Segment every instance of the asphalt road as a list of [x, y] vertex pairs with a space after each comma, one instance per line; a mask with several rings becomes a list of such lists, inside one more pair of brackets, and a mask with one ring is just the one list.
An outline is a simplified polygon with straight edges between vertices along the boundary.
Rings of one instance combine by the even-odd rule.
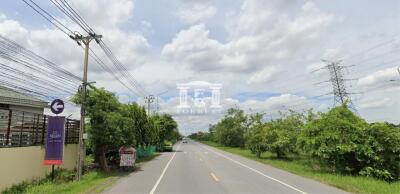
[[274, 193], [272, 194], [284, 193], [347, 193], [333, 187], [305, 178], [238, 156], [189, 140], [188, 143], [179, 143], [173, 147], [175, 152], [164, 153], [153, 160], [142, 165], [139, 170], [121, 179], [111, 188], [104, 193], [210, 193]]

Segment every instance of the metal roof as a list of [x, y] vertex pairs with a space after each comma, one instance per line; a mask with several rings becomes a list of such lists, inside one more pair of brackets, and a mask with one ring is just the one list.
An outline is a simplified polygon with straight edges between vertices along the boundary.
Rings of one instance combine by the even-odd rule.
[[28, 95], [23, 94], [8, 88], [1, 86], [0, 87], [0, 103], [5, 104], [15, 105], [32, 107], [39, 108], [43, 108], [48, 106], [48, 102], [46, 102]]

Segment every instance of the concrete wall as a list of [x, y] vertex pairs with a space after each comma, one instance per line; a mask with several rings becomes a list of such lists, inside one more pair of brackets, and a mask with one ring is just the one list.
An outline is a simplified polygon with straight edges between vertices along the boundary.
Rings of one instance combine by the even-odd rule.
[[[0, 192], [6, 188], [26, 180], [28, 181], [34, 178], [43, 177], [51, 171], [51, 166], [44, 166], [43, 163], [45, 151], [43, 146], [32, 146], [28, 147], [1, 148], [0, 149]], [[63, 162], [62, 168], [73, 170], [76, 166], [78, 146], [78, 144], [69, 144], [65, 145]]]

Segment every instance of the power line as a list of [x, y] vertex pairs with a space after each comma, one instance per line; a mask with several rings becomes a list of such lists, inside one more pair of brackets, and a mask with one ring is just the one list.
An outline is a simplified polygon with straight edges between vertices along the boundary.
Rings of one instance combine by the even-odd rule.
[[[136, 90], [139, 92], [134, 92], [134, 94], [142, 97], [146, 95], [147, 93], [139, 84], [133, 76], [129, 73], [127, 69], [118, 59], [111, 50], [103, 41], [99, 39], [100, 40], [96, 40], [96, 41], [110, 60], [121, 77], [122, 77]], [[65, 0], [59, 0], [61, 1], [54, 0], [50, 1], [62, 12], [69, 18], [78, 25], [91, 36], [95, 35], [94, 31], [73, 7]], [[103, 65], [102, 67], [104, 70], [104, 63], [99, 62], [98, 65]], [[95, 51], [91, 51], [92, 55]], [[112, 70], [110, 68], [107, 69]], [[113, 71], [106, 71], [111, 72]], [[121, 79], [116, 79], [119, 80]]]
[[353, 103], [352, 102], [350, 97], [350, 93], [347, 92], [347, 89], [345, 85], [345, 82], [350, 80], [352, 79], [345, 79], [343, 75], [343, 69], [347, 67], [348, 66], [344, 66], [340, 65], [341, 61], [330, 61], [322, 60], [328, 64], [320, 69], [328, 69], [330, 74], [330, 79], [324, 82], [330, 82], [332, 85], [332, 92], [328, 94], [333, 94], [334, 98], [334, 104], [336, 105], [337, 103], [341, 104], [348, 103], [349, 107], [353, 109], [354, 110], [356, 110]]
[[43, 17], [57, 28], [63, 32], [64, 34], [69, 35], [67, 32], [68, 31], [72, 34], [74, 33], [67, 27], [54, 17], [46, 11], [43, 9], [32, 0], [29, 0], [31, 3], [25, 0], [21, 0], [26, 4]]

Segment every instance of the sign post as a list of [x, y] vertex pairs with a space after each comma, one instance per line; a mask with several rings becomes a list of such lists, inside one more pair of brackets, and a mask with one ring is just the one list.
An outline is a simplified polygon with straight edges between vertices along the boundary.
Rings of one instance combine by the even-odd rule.
[[57, 115], [63, 112], [64, 108], [64, 103], [63, 101], [59, 99], [54, 99], [56, 100], [53, 100], [50, 106], [51, 111], [55, 114]]
[[[65, 117], [50, 116], [48, 117], [47, 132], [47, 136], [46, 141], [45, 152], [44, 165], [52, 165], [52, 171], [51, 175], [53, 181], [54, 178], [54, 165], [58, 165], [58, 166], [62, 165], [63, 159], [64, 148], [65, 136]], [[64, 108], [64, 103], [61, 99], [56, 99], [51, 103], [50, 108], [53, 113], [58, 115], [63, 112]]]
[[47, 135], [45, 151], [44, 165], [52, 165], [52, 178], [54, 175], [54, 165], [62, 165], [64, 149], [64, 135], [65, 129], [64, 131], [65, 123], [65, 117], [59, 117], [49, 116], [48, 119]]
[[124, 146], [119, 149], [120, 159], [120, 167], [124, 170], [129, 167], [133, 167], [136, 159], [136, 148], [135, 150], [132, 146], [128, 147], [127, 147]]

